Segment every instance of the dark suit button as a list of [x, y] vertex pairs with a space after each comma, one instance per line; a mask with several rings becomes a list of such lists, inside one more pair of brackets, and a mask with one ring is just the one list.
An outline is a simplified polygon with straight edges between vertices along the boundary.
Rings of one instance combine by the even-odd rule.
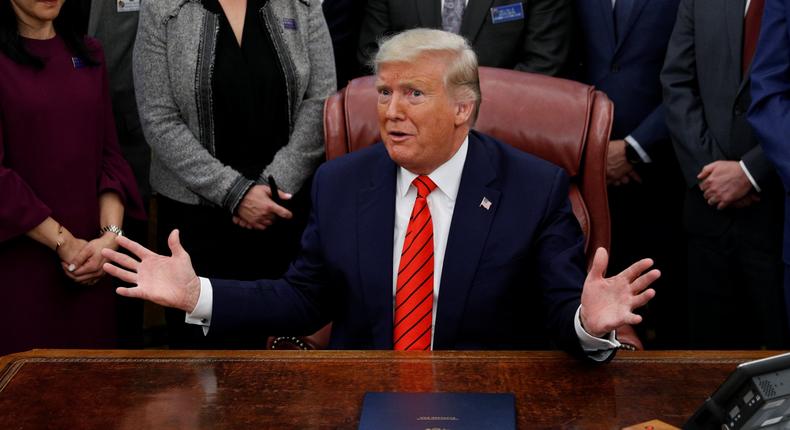
[[612, 65], [611, 70], [612, 72], [616, 72], [615, 73], [620, 71], [620, 65], [616, 63]]
[[734, 110], [735, 115], [738, 116], [742, 116], [744, 113], [744, 108], [743, 110], [740, 106], [736, 106]]

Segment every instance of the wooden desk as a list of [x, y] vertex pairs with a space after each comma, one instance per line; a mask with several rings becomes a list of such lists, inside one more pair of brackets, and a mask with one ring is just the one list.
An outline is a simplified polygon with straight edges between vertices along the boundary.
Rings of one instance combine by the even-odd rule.
[[680, 426], [740, 362], [774, 354], [770, 352], [621, 352], [614, 361], [604, 366], [587, 365], [558, 352], [440, 352], [432, 353], [301, 351], [212, 352], [208, 351], [101, 351], [37, 350], [0, 358], [0, 429], [56, 428], [69, 429], [279, 429], [356, 429], [363, 397], [366, 391], [400, 391], [515, 392], [520, 428], [614, 429], [655, 418]]

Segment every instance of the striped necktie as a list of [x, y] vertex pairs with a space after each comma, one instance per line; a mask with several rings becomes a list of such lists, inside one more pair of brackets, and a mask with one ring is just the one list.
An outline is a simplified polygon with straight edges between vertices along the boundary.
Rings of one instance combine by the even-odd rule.
[[399, 263], [395, 298], [394, 327], [394, 350], [430, 350], [432, 334], [434, 254], [433, 238], [433, 226], [430, 210], [427, 204], [427, 197], [437, 186], [428, 176], [418, 176], [412, 183], [417, 189], [417, 195], [409, 222]]

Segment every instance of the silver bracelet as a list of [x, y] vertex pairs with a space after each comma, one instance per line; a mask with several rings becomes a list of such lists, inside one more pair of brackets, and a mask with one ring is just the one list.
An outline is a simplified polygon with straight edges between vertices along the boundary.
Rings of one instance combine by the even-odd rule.
[[107, 232], [109, 232], [113, 233], [117, 236], [123, 236], [123, 231], [119, 226], [111, 224], [100, 228], [100, 236]]

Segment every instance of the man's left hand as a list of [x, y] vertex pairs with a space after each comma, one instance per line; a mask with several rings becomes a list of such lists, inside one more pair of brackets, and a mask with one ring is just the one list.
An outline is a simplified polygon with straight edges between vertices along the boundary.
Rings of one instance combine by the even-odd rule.
[[632, 312], [637, 308], [643, 306], [656, 295], [654, 290], [647, 287], [661, 276], [657, 269], [649, 270], [653, 265], [653, 261], [649, 259], [640, 260], [629, 267], [616, 276], [608, 278], [604, 278], [608, 263], [608, 252], [603, 248], [598, 248], [595, 255], [592, 266], [585, 281], [582, 294], [580, 316], [582, 325], [589, 334], [598, 337], [603, 336], [620, 326], [637, 324], [642, 321], [642, 317]]
[[711, 163], [703, 167], [697, 177], [700, 181], [699, 187], [703, 192], [704, 197], [708, 204], [721, 210], [732, 205], [747, 195], [752, 188], [752, 184], [741, 167], [739, 161], [731, 161], [720, 160]]

